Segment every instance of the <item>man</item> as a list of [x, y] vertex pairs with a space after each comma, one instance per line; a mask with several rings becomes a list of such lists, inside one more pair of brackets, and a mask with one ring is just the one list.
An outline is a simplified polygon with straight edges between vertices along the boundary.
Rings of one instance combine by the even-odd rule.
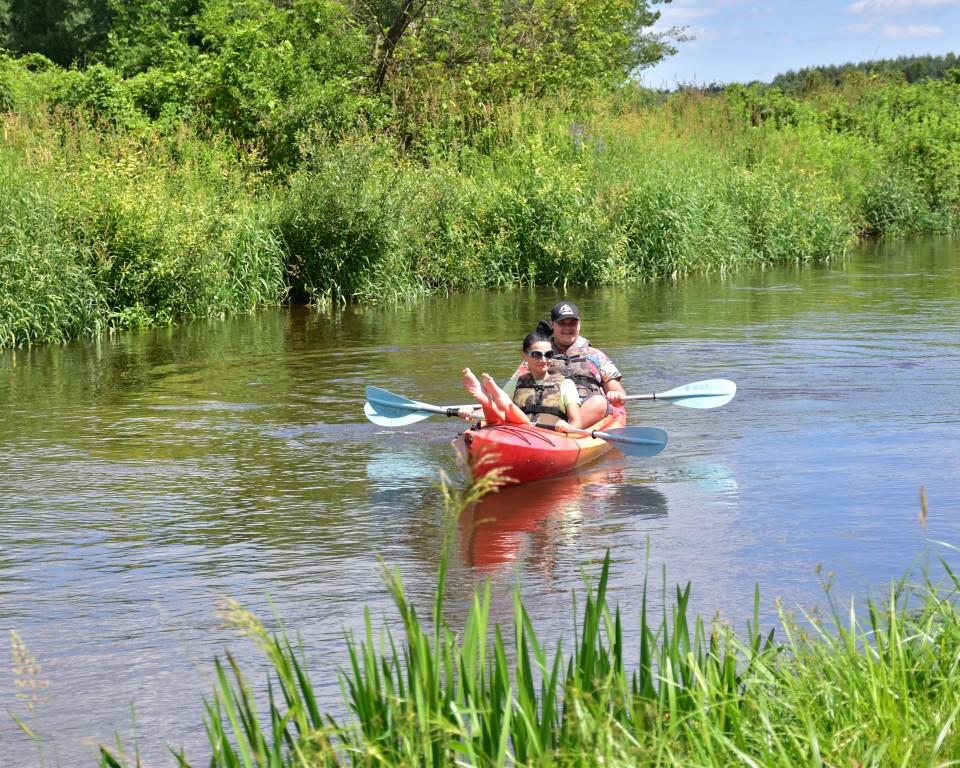
[[[550, 322], [540, 321], [540, 329], [551, 334], [552, 347], [558, 354], [551, 369], [575, 381], [581, 401], [580, 412], [582, 424], [589, 425], [597, 423], [609, 413], [609, 406], [621, 406], [626, 393], [621, 383], [622, 375], [612, 361], [600, 350], [590, 346], [589, 341], [580, 335], [581, 324], [579, 310], [575, 304], [566, 300], [558, 303], [552, 308]], [[515, 375], [527, 373], [526, 363], [521, 363]]]

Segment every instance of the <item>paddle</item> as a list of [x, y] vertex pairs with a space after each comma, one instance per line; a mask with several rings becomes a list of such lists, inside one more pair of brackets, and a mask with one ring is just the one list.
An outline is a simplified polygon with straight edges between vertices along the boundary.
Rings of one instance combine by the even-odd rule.
[[656, 393], [644, 395], [629, 395], [624, 397], [624, 401], [643, 400], [656, 400], [663, 401], [689, 408], [702, 409], [716, 408], [724, 405], [732, 399], [736, 392], [736, 384], [732, 381], [725, 379], [712, 379], [690, 383], [663, 393]]
[[[366, 390], [367, 401], [364, 406], [364, 412], [369, 420], [381, 426], [405, 426], [425, 419], [432, 415], [458, 416], [459, 410], [458, 406], [442, 407], [415, 401], [376, 387], [368, 386]], [[569, 432], [591, 436], [616, 443], [623, 453], [633, 456], [646, 457], [654, 456], [662, 451], [667, 443], [667, 433], [662, 429], [650, 427], [626, 427], [611, 429], [607, 431], [589, 430], [570, 428]], [[538, 427], [553, 430], [552, 425], [538, 425]]]
[[[569, 427], [566, 432], [577, 434], [586, 435], [615, 443], [620, 451], [627, 455], [638, 457], [650, 457], [659, 454], [666, 446], [668, 437], [666, 431], [659, 428], [649, 427], [629, 427], [615, 428], [605, 431], [580, 429]], [[552, 425], [535, 424], [534, 426], [556, 431]]]
[[650, 400], [663, 401], [689, 408], [702, 409], [708, 409], [722, 406], [732, 400], [736, 392], [736, 384], [732, 381], [725, 379], [713, 379], [699, 381], [687, 384], [664, 393], [656, 393], [641, 395], [626, 395], [623, 401]]
[[403, 426], [421, 421], [435, 414], [450, 416], [459, 416], [459, 406], [443, 407], [418, 402], [373, 386], [366, 386], [366, 393], [367, 401], [364, 406], [364, 411], [368, 419], [377, 425], [390, 427]]

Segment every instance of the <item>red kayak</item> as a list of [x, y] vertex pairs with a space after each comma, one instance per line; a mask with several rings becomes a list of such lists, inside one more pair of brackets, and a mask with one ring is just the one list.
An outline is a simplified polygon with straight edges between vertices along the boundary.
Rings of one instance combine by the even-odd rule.
[[[529, 482], [555, 476], [579, 467], [607, 453], [613, 446], [605, 440], [587, 435], [565, 435], [531, 425], [498, 424], [475, 427], [460, 435], [453, 443], [456, 450], [465, 460], [473, 479], [478, 480], [496, 469], [502, 470], [505, 484], [512, 485]], [[589, 428], [593, 432], [623, 427], [626, 422], [625, 408], [616, 408], [606, 418]]]

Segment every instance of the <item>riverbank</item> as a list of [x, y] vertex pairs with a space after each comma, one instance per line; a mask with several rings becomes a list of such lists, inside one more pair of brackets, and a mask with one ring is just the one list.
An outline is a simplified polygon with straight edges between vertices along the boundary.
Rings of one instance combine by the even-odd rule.
[[[960, 582], [947, 570], [947, 584], [896, 582], [884, 599], [867, 601], [864, 609], [835, 603], [828, 577], [824, 580], [826, 610], [799, 618], [781, 608], [778, 629], [761, 630], [759, 587], [745, 635], [688, 614], [691, 586], [677, 587], [671, 601], [664, 593], [664, 614], [659, 621], [648, 613], [648, 586], [645, 580], [639, 611], [639, 647], [636, 658], [625, 650], [624, 626], [634, 623], [634, 611], [608, 605], [606, 594], [611, 565], [608, 553], [573, 622], [568, 648], [541, 643], [520, 596], [516, 595], [512, 628], [490, 623], [490, 582], [476, 591], [463, 627], [447, 623], [444, 604], [445, 558], [441, 562], [431, 621], [421, 619], [394, 571], [384, 575], [403, 629], [375, 634], [368, 612], [364, 636], [347, 638], [350, 666], [340, 674], [345, 708], [353, 716], [341, 721], [319, 709], [302, 650], [282, 630], [275, 634], [233, 600], [224, 604], [223, 617], [260, 647], [271, 671], [271, 694], [260, 701], [234, 657], [216, 663], [216, 688], [206, 710], [211, 759], [192, 760], [181, 754], [179, 765], [266, 765], [311, 768], [342, 765], [445, 766], [460, 762], [470, 765], [665, 765], [871, 765], [937, 764], [956, 756], [960, 741], [954, 719], [960, 710], [960, 673], [954, 660], [960, 634], [956, 597]], [[118, 768], [139, 764], [120, 749], [101, 750], [101, 767]]]
[[33, 95], [3, 115], [0, 154], [0, 346], [60, 341], [109, 329], [164, 325], [189, 316], [218, 316], [291, 301], [327, 302], [396, 300], [430, 291], [525, 284], [610, 284], [755, 264], [837, 258], [861, 236], [954, 231], [960, 221], [960, 137], [956, 137], [960, 84], [948, 80], [914, 84], [864, 77], [841, 88], [825, 88], [800, 101], [760, 89], [731, 88], [721, 94], [624, 92], [583, 103], [562, 98], [494, 106], [481, 128], [465, 129], [454, 107], [436, 123], [437, 140], [404, 147], [389, 132], [353, 131], [334, 139], [300, 136], [300, 161], [283, 174], [263, 167], [257, 146], [199, 134], [186, 123], [119, 126], [83, 112], [42, 109]]

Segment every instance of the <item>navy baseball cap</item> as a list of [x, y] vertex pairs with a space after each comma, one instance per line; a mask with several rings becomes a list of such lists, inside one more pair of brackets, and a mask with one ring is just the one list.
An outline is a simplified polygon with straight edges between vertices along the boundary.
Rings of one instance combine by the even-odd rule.
[[551, 311], [551, 321], [556, 321], [562, 319], [571, 318], [579, 320], [580, 318], [579, 311], [576, 305], [568, 301], [563, 301], [554, 305]]

